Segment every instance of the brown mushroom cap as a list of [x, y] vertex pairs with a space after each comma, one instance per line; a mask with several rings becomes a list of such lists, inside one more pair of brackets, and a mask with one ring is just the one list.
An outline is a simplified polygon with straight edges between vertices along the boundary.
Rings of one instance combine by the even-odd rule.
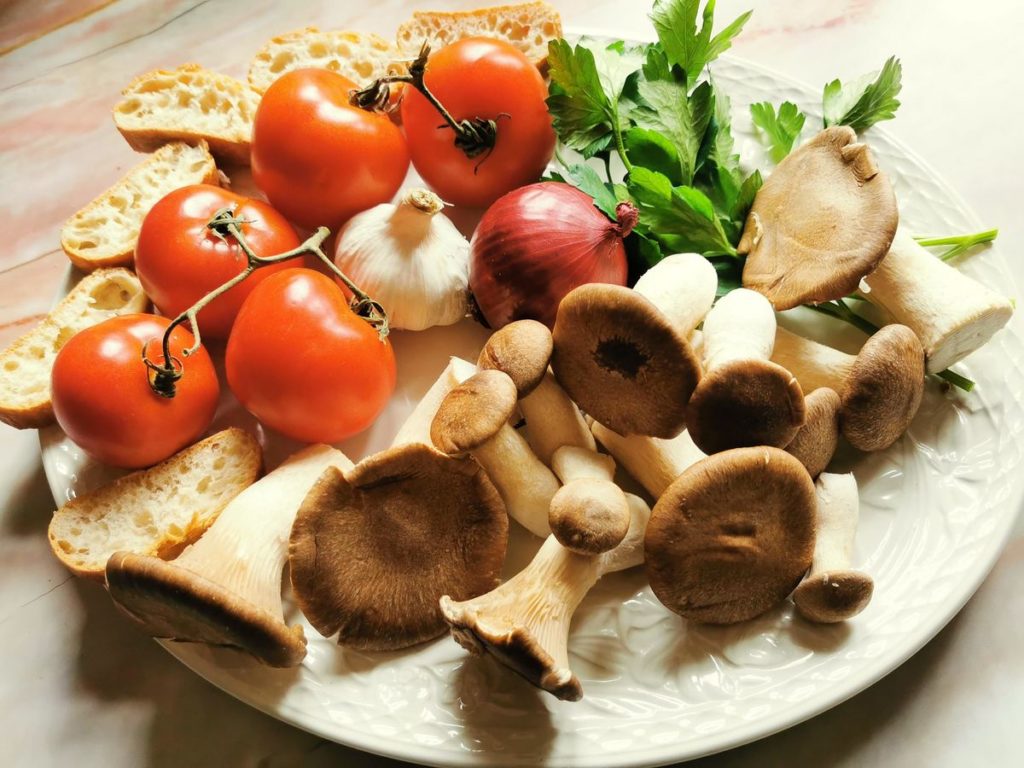
[[498, 370], [484, 370], [477, 373], [450, 391], [441, 403], [431, 425], [430, 436], [435, 446], [445, 454], [454, 455], [472, 451], [491, 438], [505, 425], [515, 409], [518, 397], [515, 384], [507, 374]]
[[241, 650], [274, 667], [296, 666], [306, 655], [306, 641], [301, 627], [288, 627], [282, 621], [214, 582], [185, 568], [155, 557], [117, 551], [109, 558], [106, 568], [107, 587], [116, 605], [153, 637], [231, 647]]
[[906, 431], [917, 412], [923, 395], [925, 372], [925, 355], [920, 341], [911, 329], [902, 325], [895, 324], [885, 326], [873, 335], [861, 349], [845, 382], [841, 400], [841, 432], [853, 446], [864, 451], [881, 450], [891, 445]]
[[786, 599], [810, 566], [814, 550], [817, 503], [813, 481], [798, 460], [776, 447], [750, 447], [721, 452], [697, 462], [672, 483], [655, 505], [645, 534], [645, 565], [653, 592], [667, 608], [689, 619], [705, 623], [729, 624], [756, 617]]
[[779, 311], [805, 303], [817, 303], [844, 297], [856, 289], [861, 279], [875, 268], [888, 251], [898, 226], [898, 210], [892, 186], [886, 174], [879, 170], [867, 145], [857, 142], [856, 133], [846, 125], [827, 128], [784, 159], [771, 174], [755, 197], [737, 251], [748, 256], [743, 271], [743, 286], [763, 293]]
[[482, 369], [497, 369], [507, 374], [515, 384], [521, 399], [538, 386], [547, 370], [552, 351], [553, 344], [551, 332], [546, 325], [535, 320], [526, 319], [513, 322], [496, 331], [489, 339], [479, 355], [478, 366]]
[[574, 289], [560, 302], [553, 332], [554, 347], [551, 363], [557, 380], [580, 408], [598, 421], [622, 435], [637, 434], [671, 438], [685, 427], [686, 405], [700, 377], [700, 364], [688, 343], [652, 303], [631, 289], [606, 284], [589, 284]]
[[582, 478], [566, 483], [553, 497], [549, 511], [549, 524], [556, 539], [569, 550], [584, 555], [596, 555], [613, 549], [626, 537], [630, 523], [630, 509], [625, 495], [617, 485], [606, 480], [591, 478]]
[[816, 477], [825, 470], [835, 453], [840, 433], [839, 418], [841, 399], [835, 391], [826, 387], [819, 387], [805, 397], [806, 415], [805, 423], [785, 449], [802, 463], [812, 477]]
[[873, 579], [865, 573], [854, 570], [840, 570], [813, 575], [804, 580], [793, 593], [793, 599], [799, 614], [808, 620], [819, 623], [837, 623], [853, 617], [860, 613], [870, 602], [873, 592]]
[[790, 442], [803, 425], [805, 418], [804, 396], [797, 380], [791, 373], [779, 365], [766, 360], [733, 360], [715, 367], [703, 377], [689, 401], [686, 419], [687, 428], [695, 444], [704, 452], [710, 454], [738, 447], [763, 445], [781, 447]]
[[407, 444], [371, 456], [343, 474], [332, 466], [321, 476], [301, 505], [291, 533], [289, 558], [294, 596], [305, 617], [324, 637], [339, 632], [338, 644], [364, 649], [383, 650], [403, 648], [442, 635], [446, 627], [437, 602], [445, 593], [463, 601], [493, 589], [498, 583], [506, 551], [508, 520], [502, 501], [482, 469], [472, 460], [450, 458], [423, 444]]

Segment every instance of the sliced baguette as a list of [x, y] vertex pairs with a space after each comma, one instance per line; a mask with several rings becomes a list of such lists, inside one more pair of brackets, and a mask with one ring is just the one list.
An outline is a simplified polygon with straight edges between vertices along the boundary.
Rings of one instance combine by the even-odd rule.
[[129, 269], [100, 269], [83, 278], [50, 312], [36, 327], [17, 339], [0, 354], [0, 420], [18, 429], [39, 428], [54, 421], [50, 389], [51, 370], [58, 351], [77, 332], [116, 315], [128, 314], [145, 311], [148, 300], [137, 277]]
[[62, 227], [61, 244], [66, 255], [79, 269], [90, 271], [99, 267], [131, 266], [142, 220], [155, 203], [171, 191], [188, 185], [205, 183], [216, 184], [219, 180], [216, 166], [205, 141], [199, 141], [195, 147], [181, 142], [166, 144], [158, 149], [146, 160], [133, 168], [114, 185], [72, 216]]
[[397, 33], [397, 44], [403, 58], [415, 58], [425, 39], [436, 49], [466, 37], [481, 36], [504, 40], [519, 49], [542, 71], [546, 69], [548, 42], [562, 36], [561, 18], [557, 10], [547, 2], [529, 2], [510, 5], [497, 6], [468, 11], [441, 12], [418, 11], [407, 21], [400, 26]]
[[249, 85], [256, 91], [263, 94], [277, 78], [288, 72], [307, 67], [327, 69], [338, 73], [361, 86], [386, 75], [403, 73], [405, 67], [397, 61], [401, 56], [395, 44], [374, 34], [348, 31], [321, 31], [315, 25], [272, 38], [252, 60], [248, 72]]
[[229, 428], [191, 446], [152, 468], [132, 473], [70, 501], [57, 510], [49, 526], [48, 536], [53, 552], [75, 575], [103, 581], [107, 561], [114, 552], [123, 551], [170, 559], [201, 536], [228, 503], [258, 478], [262, 462], [260, 446], [253, 436], [239, 428]]
[[123, 97], [113, 108], [114, 124], [136, 151], [150, 152], [171, 141], [194, 143], [205, 139], [214, 157], [234, 163], [248, 165], [253, 120], [260, 96], [246, 84], [227, 76], [206, 70], [195, 64], [185, 64], [175, 70], [157, 70], [138, 76], [122, 91]]

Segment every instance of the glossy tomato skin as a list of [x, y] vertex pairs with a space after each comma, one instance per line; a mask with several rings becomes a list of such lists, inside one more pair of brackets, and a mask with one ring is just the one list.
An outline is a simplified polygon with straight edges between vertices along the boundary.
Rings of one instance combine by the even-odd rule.
[[[143, 221], [136, 249], [135, 268], [145, 291], [162, 314], [174, 318], [208, 293], [242, 272], [247, 264], [246, 255], [232, 237], [220, 239], [206, 225], [216, 212], [225, 207], [234, 206], [236, 217], [246, 221], [239, 226], [246, 241], [258, 256], [271, 256], [296, 248], [300, 242], [292, 226], [279, 212], [263, 201], [252, 199], [212, 185], [191, 185], [171, 192], [155, 204]], [[245, 299], [258, 283], [274, 272], [295, 266], [294, 262], [262, 266], [242, 282], [204, 308], [198, 316], [202, 338], [226, 339], [236, 315]]]
[[477, 117], [497, 120], [497, 140], [489, 156], [469, 157], [453, 143], [453, 131], [444, 125], [440, 115], [421, 94], [408, 87], [404, 91], [401, 112], [413, 164], [425, 181], [448, 203], [482, 208], [512, 189], [538, 180], [553, 155], [556, 138], [546, 104], [547, 88], [539, 72], [520, 51], [505, 42], [484, 38], [467, 38], [439, 50], [430, 57], [424, 79], [428, 88], [447, 109], [456, 121]]
[[395, 389], [396, 373], [394, 354], [389, 341], [381, 342], [375, 329], [352, 312], [340, 288], [325, 275], [308, 269], [291, 269], [271, 276], [257, 287], [243, 305], [227, 345], [226, 366], [228, 384], [240, 403], [264, 424], [292, 438], [306, 442], [336, 442], [364, 430], [374, 422]]
[[203, 347], [186, 359], [181, 353], [193, 343], [193, 336], [179, 325], [172, 333], [170, 349], [172, 356], [184, 361], [184, 373], [177, 383], [175, 398], [157, 396], [150, 388], [147, 369], [142, 359], [143, 344], [148, 344], [149, 359], [158, 364], [163, 361], [160, 342], [169, 322], [166, 318], [148, 314], [136, 314], [111, 318], [76, 334], [62, 347], [55, 360], [51, 376], [53, 405], [57, 422], [68, 436], [93, 458], [105, 464], [126, 468], [147, 467], [165, 459], [197, 440], [208, 429], [216, 410], [219, 394], [219, 384], [210, 357]]
[[301, 69], [287, 73], [274, 82], [263, 95], [254, 119], [250, 164], [255, 183], [273, 205], [292, 221], [308, 229], [324, 225], [334, 230], [354, 214], [390, 200], [398, 190], [408, 171], [409, 155], [402, 132], [385, 114], [366, 111], [349, 105], [349, 93], [357, 86], [342, 75], [323, 69]]

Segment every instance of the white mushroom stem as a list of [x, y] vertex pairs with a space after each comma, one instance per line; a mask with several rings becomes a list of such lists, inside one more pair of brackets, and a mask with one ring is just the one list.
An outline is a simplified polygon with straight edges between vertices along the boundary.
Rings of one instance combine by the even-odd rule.
[[772, 306], [762, 294], [748, 289], [741, 288], [731, 291], [717, 301], [704, 318], [702, 353], [702, 361], [706, 372], [731, 361], [742, 360], [769, 360], [775, 343], [776, 320]]
[[876, 269], [864, 279], [864, 297], [884, 310], [891, 322], [903, 324], [915, 332], [924, 346], [929, 374], [945, 370], [985, 344], [995, 333], [1007, 323], [1013, 312], [1012, 304], [1006, 297], [982, 285], [930, 253], [901, 227], [897, 232], [889, 251]]
[[717, 289], [717, 273], [709, 261], [699, 254], [685, 253], [668, 256], [646, 272], [637, 282], [634, 289], [657, 307], [684, 338], [688, 338], [697, 325], [702, 321], [714, 302]]
[[548, 370], [536, 388], [519, 400], [519, 408], [526, 421], [528, 442], [536, 455], [544, 464], [551, 466], [552, 456], [557, 449], [566, 445], [595, 450], [596, 444], [578, 408]]
[[184, 550], [172, 563], [201, 575], [284, 622], [281, 595], [282, 570], [287, 559], [290, 533], [295, 516], [307, 493], [327, 467], [335, 466], [344, 471], [353, 467], [352, 463], [341, 451], [325, 445], [313, 445], [295, 454], [273, 471], [235, 497], [224, 509], [215, 522], [199, 540]]
[[455, 379], [453, 371], [455, 357], [453, 358], [417, 404], [401, 426], [392, 443], [392, 447], [415, 443], [423, 443], [431, 446], [430, 427], [433, 419], [439, 408], [442, 401], [455, 385]]
[[841, 395], [846, 388], [845, 382], [856, 360], [855, 356], [805, 338], [791, 332], [779, 326], [776, 330], [774, 347], [770, 359], [794, 375], [804, 392], [808, 393], [820, 387], [829, 387]]
[[685, 469], [707, 456], [694, 444], [686, 430], [670, 440], [638, 435], [622, 436], [595, 421], [591, 426], [593, 434], [623, 468], [635, 479], [657, 500], [665, 490]]
[[613, 482], [615, 467], [615, 460], [610, 456], [574, 446], [563, 446], [553, 453], [551, 467], [564, 485], [579, 479], [592, 479]]
[[842, 474], [823, 473], [817, 478], [816, 489], [818, 499], [815, 548], [811, 568], [807, 578], [812, 579], [824, 573], [846, 570], [850, 567], [852, 550], [856, 536], [859, 514], [858, 491], [856, 480], [852, 473]]

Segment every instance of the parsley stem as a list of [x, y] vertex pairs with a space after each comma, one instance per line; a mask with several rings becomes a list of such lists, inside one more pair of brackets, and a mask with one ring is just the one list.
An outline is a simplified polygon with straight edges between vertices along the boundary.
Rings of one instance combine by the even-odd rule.
[[961, 235], [934, 238], [922, 237], [914, 237], [919, 244], [926, 247], [949, 245], [954, 246], [938, 256], [945, 262], [958, 256], [977, 245], [993, 241], [998, 235], [999, 230], [995, 228], [979, 232]]
[[621, 131], [618, 127], [612, 129], [617, 153], [625, 166], [627, 173], [631, 171], [633, 167], [627, 156]]

